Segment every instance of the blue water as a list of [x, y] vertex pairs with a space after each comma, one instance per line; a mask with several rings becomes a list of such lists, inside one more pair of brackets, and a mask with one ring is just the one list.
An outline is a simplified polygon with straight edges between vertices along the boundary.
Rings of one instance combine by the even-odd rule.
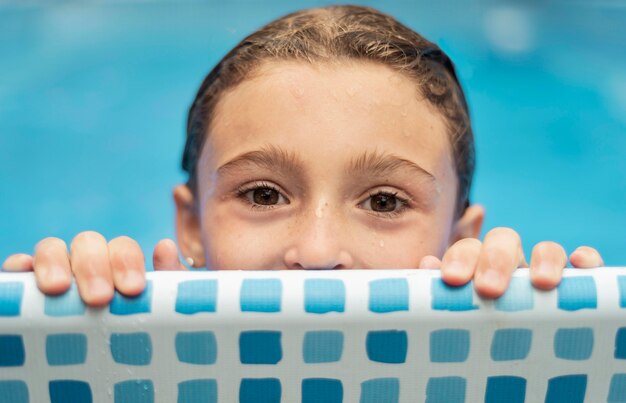
[[[77, 232], [88, 229], [100, 231], [109, 238], [124, 234], [135, 238], [149, 252], [159, 238], [175, 235], [171, 187], [184, 179], [178, 164], [183, 145], [186, 109], [205, 73], [245, 35], [274, 18], [301, 7], [330, 4], [330, 1], [289, 1], [173, 2], [115, 2], [58, 2], [2, 3], [0, 12], [0, 259], [13, 252], [30, 252], [39, 238], [56, 235], [69, 242]], [[609, 265], [626, 264], [626, 5], [621, 1], [477, 2], [406, 2], [354, 2], [373, 5], [395, 16], [440, 45], [454, 58], [468, 95], [477, 138], [478, 168], [472, 199], [487, 207], [486, 229], [508, 225], [520, 231], [528, 254], [533, 244], [544, 239], [559, 241], [570, 251], [581, 243], [598, 247]]]

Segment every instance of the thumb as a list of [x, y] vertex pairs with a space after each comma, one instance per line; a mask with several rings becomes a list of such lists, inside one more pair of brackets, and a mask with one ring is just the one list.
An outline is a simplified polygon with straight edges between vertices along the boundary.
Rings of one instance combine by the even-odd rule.
[[155, 271], [162, 270], [187, 270], [185, 266], [180, 262], [179, 257], [178, 249], [174, 241], [170, 239], [162, 239], [156, 244], [153, 254], [153, 266]]

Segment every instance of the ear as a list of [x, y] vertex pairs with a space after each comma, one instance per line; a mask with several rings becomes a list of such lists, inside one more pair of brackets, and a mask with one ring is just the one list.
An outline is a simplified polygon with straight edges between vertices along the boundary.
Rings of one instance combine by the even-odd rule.
[[479, 205], [471, 205], [465, 209], [463, 214], [456, 223], [450, 237], [450, 246], [462, 238], [479, 238], [485, 215], [485, 211], [483, 207]]
[[194, 203], [194, 195], [190, 188], [186, 185], [181, 184], [176, 186], [173, 191], [173, 196], [176, 208], [176, 221], [177, 237], [181, 252], [184, 258], [191, 257], [194, 262], [193, 267], [201, 267], [205, 266], [204, 248], [202, 240], [200, 218]]

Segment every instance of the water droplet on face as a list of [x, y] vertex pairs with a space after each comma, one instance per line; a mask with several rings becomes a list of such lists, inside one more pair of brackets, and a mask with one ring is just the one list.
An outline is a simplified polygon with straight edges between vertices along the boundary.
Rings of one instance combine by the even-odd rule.
[[385, 243], [384, 244], [384, 240], [380, 240], [379, 243], [379, 244], [381, 248], [384, 247]]
[[323, 218], [323, 210], [322, 206], [318, 206], [315, 211], [315, 214], [317, 218]]

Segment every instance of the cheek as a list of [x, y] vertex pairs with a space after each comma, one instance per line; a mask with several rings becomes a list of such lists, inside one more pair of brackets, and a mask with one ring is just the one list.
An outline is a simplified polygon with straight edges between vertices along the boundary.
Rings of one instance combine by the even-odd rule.
[[213, 210], [213, 212], [203, 216], [203, 238], [208, 268], [223, 270], [264, 269], [278, 268], [282, 261], [280, 246], [282, 242], [277, 238], [281, 232], [271, 228], [258, 227], [244, 220], [239, 219], [234, 215]]

